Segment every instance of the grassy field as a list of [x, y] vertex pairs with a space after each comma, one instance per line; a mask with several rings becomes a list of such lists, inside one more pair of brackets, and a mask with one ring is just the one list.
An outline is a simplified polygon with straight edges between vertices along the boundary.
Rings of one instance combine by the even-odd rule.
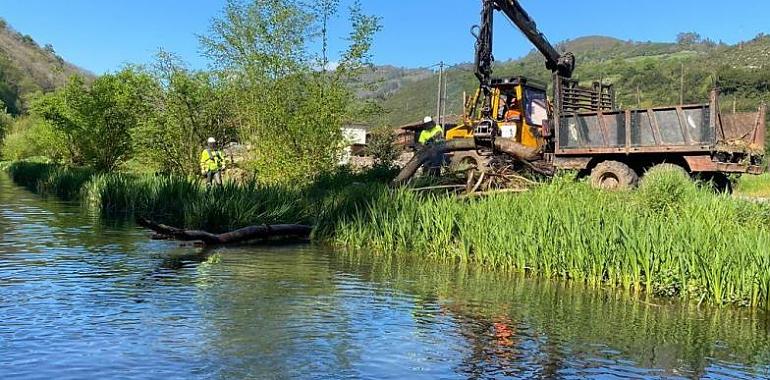
[[419, 194], [405, 189], [391, 190], [385, 184], [387, 175], [339, 173], [322, 178], [312, 185], [294, 188], [231, 184], [208, 192], [196, 179], [115, 174], [103, 175], [49, 165], [16, 163], [7, 169], [16, 182], [42, 193], [79, 198], [103, 216], [138, 214], [181, 226], [221, 231], [252, 224], [271, 223], [304, 223], [314, 225], [316, 241], [387, 255], [428, 257], [438, 262], [454, 263], [461, 262], [552, 278], [559, 278], [600, 286], [618, 287], [640, 294], [677, 297], [691, 301], [759, 307], [770, 307], [770, 205], [739, 200], [703, 189], [675, 173], [663, 172], [650, 174], [636, 192], [601, 192], [571, 178], [558, 178], [521, 195], [508, 194], [461, 200], [441, 194]]
[[764, 175], [756, 176], [751, 175], [742, 176], [739, 180], [736, 189], [736, 193], [741, 196], [763, 198], [770, 198], [770, 174], [762, 174]]

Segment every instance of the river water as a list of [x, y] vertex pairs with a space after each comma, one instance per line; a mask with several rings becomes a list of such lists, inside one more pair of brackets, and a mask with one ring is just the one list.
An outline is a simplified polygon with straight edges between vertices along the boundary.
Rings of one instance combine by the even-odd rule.
[[365, 254], [352, 255], [312, 246], [263, 247], [209, 250], [149, 240], [147, 233], [134, 226], [103, 224], [74, 204], [45, 200], [13, 185], [4, 175], [0, 175], [0, 379], [130, 379], [447, 378], [770, 378], [769, 322], [763, 314], [634, 299], [614, 290], [589, 290], [575, 285], [522, 278], [475, 269], [419, 262], [402, 262]]

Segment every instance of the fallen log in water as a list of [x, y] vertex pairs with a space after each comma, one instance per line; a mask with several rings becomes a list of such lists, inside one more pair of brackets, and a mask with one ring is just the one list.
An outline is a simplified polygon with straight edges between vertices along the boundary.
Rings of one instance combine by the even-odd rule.
[[305, 225], [290, 224], [274, 225], [263, 225], [246, 227], [233, 231], [220, 234], [214, 234], [206, 231], [182, 229], [165, 225], [140, 217], [137, 221], [138, 224], [155, 232], [160, 235], [169, 237], [176, 240], [187, 241], [201, 241], [207, 245], [224, 245], [248, 242], [250, 241], [277, 238], [285, 239], [289, 238], [302, 239], [308, 239], [312, 231], [312, 227]]

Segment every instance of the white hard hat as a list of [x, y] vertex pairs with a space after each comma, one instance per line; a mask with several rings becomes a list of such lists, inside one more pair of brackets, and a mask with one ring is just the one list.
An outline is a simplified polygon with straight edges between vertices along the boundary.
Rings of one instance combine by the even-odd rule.
[[216, 139], [213, 137], [209, 137], [207, 141], [210, 144], [216, 143]]
[[433, 118], [430, 116], [426, 116], [424, 119], [424, 124], [432, 123], [433, 122]]

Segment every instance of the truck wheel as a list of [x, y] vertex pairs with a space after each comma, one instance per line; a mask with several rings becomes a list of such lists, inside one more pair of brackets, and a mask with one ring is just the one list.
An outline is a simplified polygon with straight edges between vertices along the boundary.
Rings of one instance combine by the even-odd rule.
[[728, 195], [733, 193], [733, 184], [730, 178], [724, 173], [717, 172], [715, 173], [706, 173], [699, 176], [698, 178], [703, 181], [708, 183], [714, 192], [720, 194], [728, 194]]
[[718, 193], [723, 194], [727, 194], [729, 195], [733, 193], [733, 185], [731, 180], [726, 174], [722, 173], [715, 173], [712, 178], [712, 182], [714, 190]]
[[591, 182], [592, 186], [599, 189], [612, 190], [620, 190], [634, 188], [638, 182], [638, 176], [634, 170], [624, 163], [617, 161], [605, 161], [598, 164], [591, 172]]
[[688, 181], [692, 179], [691, 175], [690, 175], [686, 169], [681, 166], [675, 164], [669, 163], [662, 163], [653, 166], [645, 171], [644, 175], [641, 181], [643, 186], [648, 180], [652, 174], [657, 173], [665, 172], [672, 173], [683, 178], [687, 179]]

